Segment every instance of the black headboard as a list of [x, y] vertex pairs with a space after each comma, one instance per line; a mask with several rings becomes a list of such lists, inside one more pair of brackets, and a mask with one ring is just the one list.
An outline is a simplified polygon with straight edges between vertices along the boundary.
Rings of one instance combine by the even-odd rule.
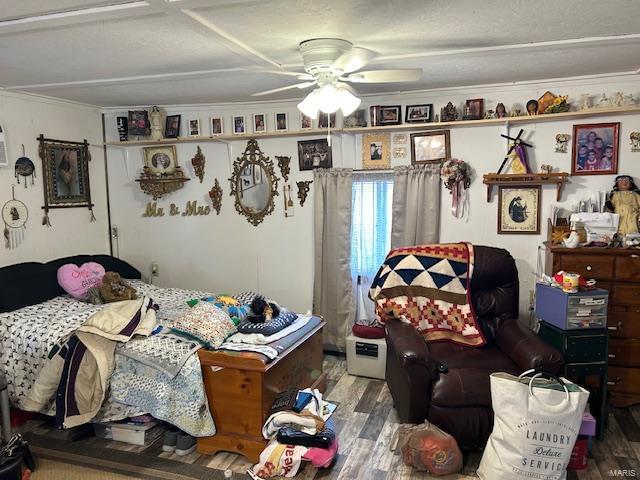
[[78, 265], [88, 262], [95, 262], [100, 264], [108, 271], [114, 271], [120, 274], [123, 278], [134, 279], [141, 279], [141, 274], [137, 269], [121, 259], [108, 255], [79, 255], [57, 259], [46, 263], [32, 262], [27, 262], [0, 268], [0, 313], [15, 310], [27, 306], [43, 302], [65, 293], [63, 289], [57, 283], [57, 271], [60, 266], [70, 263]]

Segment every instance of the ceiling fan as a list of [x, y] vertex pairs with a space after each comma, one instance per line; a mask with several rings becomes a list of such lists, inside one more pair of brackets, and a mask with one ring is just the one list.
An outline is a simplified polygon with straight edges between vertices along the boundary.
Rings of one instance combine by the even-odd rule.
[[393, 83], [418, 81], [422, 75], [422, 69], [392, 69], [359, 71], [376, 57], [376, 53], [367, 49], [353, 46], [351, 42], [340, 39], [321, 38], [302, 41], [298, 47], [304, 62], [304, 72], [280, 70], [262, 70], [265, 72], [296, 77], [301, 83], [255, 93], [251, 96], [261, 96], [296, 88], [301, 89], [317, 86], [297, 107], [307, 115], [316, 118], [318, 110], [329, 114], [341, 109], [346, 116], [353, 112], [361, 102], [353, 94], [353, 90], [349, 83]]

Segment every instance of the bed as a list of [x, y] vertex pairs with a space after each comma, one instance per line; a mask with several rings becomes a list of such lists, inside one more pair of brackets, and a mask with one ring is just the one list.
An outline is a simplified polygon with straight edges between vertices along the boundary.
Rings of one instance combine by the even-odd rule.
[[[173, 378], [154, 367], [122, 354], [116, 353], [116, 368], [112, 376], [110, 393], [94, 421], [111, 421], [148, 413], [200, 438], [199, 450], [204, 453], [225, 450], [242, 453], [254, 461], [265, 443], [258, 434], [274, 395], [288, 386], [323, 386], [321, 330], [324, 322], [314, 316], [307, 327], [296, 336], [272, 346], [279, 352], [276, 360], [257, 352], [205, 351], [190, 355]], [[51, 348], [57, 340], [73, 331], [92, 314], [104, 307], [77, 301], [66, 295], [58, 286], [56, 276], [57, 268], [66, 263], [81, 264], [90, 261], [101, 263], [107, 271], [115, 271], [128, 280], [140, 294], [151, 297], [160, 307], [157, 317], [160, 324], [169, 322], [188, 310], [187, 300], [213, 295], [208, 292], [159, 287], [142, 282], [140, 272], [122, 260], [106, 255], [82, 255], [60, 259], [45, 263], [31, 262], [0, 268], [0, 371], [6, 375], [10, 400], [13, 406], [21, 408]], [[50, 415], [55, 411], [51, 403], [42, 413]], [[240, 404], [246, 413], [238, 420]]]

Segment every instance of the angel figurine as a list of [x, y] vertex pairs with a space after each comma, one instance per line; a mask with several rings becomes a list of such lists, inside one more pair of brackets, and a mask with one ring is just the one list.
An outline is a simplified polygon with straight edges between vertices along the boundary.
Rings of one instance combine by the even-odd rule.
[[634, 182], [632, 177], [628, 175], [620, 175], [615, 178], [615, 183], [608, 200], [606, 204], [607, 209], [615, 213], [620, 215], [618, 233], [622, 236], [632, 233], [638, 233], [638, 218], [640, 214], [640, 191]]

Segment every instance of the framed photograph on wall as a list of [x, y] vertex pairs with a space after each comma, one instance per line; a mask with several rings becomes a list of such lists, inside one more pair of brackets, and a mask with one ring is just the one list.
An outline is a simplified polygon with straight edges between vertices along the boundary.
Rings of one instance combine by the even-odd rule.
[[597, 175], [616, 174], [618, 170], [619, 138], [619, 122], [612, 123], [573, 125], [572, 171], [572, 175]]
[[387, 132], [386, 134], [364, 134], [362, 137], [362, 169], [387, 169], [391, 167], [390, 148], [390, 136]]
[[244, 115], [237, 115], [232, 117], [233, 133], [236, 134], [243, 134], [246, 132], [245, 117]]
[[328, 144], [327, 139], [318, 139], [316, 140], [298, 141], [299, 165], [299, 171], [311, 170], [318, 168], [332, 168], [332, 161], [331, 148]]
[[166, 117], [164, 137], [167, 138], [177, 138], [180, 133], [180, 129], [181, 115], [169, 115]]
[[210, 119], [211, 131], [211, 135], [214, 136], [222, 135], [224, 130], [223, 125], [223, 118], [221, 117], [211, 117]]
[[406, 106], [405, 119], [405, 123], [427, 123], [432, 121], [432, 116], [433, 104], [423, 104], [421, 105], [410, 105]]
[[176, 171], [177, 163], [177, 153], [175, 145], [168, 145], [164, 146], [143, 147], [144, 157], [144, 165], [153, 173], [159, 175], [166, 175], [174, 173]]
[[276, 113], [275, 116], [275, 130], [278, 132], [283, 132], [288, 130], [288, 116], [286, 112], [282, 112], [280, 113]]
[[198, 119], [191, 119], [189, 120], [188, 121], [189, 136], [191, 137], [195, 137], [200, 136], [200, 120]]
[[477, 99], [472, 99], [466, 100], [463, 118], [465, 120], [478, 120], [483, 119], [484, 113], [484, 101], [481, 97]]
[[520, 186], [516, 187], [506, 186], [499, 186], [498, 234], [540, 234], [540, 221], [541, 213], [540, 209], [541, 189], [541, 185], [536, 186]]
[[254, 114], [253, 117], [253, 129], [254, 133], [265, 133], [267, 130], [266, 120], [266, 116], [263, 112], [259, 114]]
[[313, 127], [313, 119], [303, 113], [300, 113], [300, 128], [301, 130], [305, 130], [312, 129]]
[[91, 206], [91, 201], [88, 164], [89, 157], [88, 144], [45, 139], [41, 135], [40, 140], [40, 154], [43, 161], [44, 190], [45, 200], [45, 212], [50, 208], [79, 207]]
[[401, 112], [401, 105], [395, 106], [379, 106], [379, 116], [378, 125], [398, 125], [402, 123]]
[[432, 131], [410, 134], [411, 142], [411, 154], [412, 164], [431, 163], [441, 163], [451, 158], [450, 149], [450, 139], [449, 130], [441, 130], [437, 131]]

